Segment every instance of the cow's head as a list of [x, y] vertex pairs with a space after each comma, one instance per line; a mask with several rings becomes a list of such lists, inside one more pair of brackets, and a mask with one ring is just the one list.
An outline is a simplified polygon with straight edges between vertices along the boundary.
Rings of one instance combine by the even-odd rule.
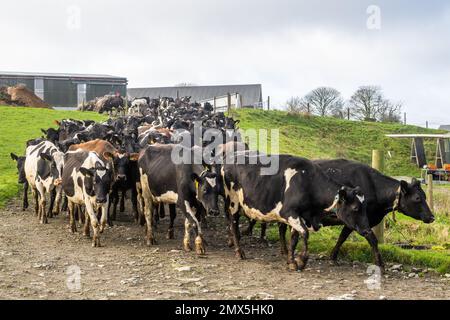
[[18, 183], [23, 183], [27, 182], [25, 172], [24, 166], [25, 164], [25, 159], [27, 159], [23, 156], [18, 156], [13, 153], [10, 154], [12, 160], [16, 161], [16, 164], [18, 172]]
[[136, 153], [118, 153], [118, 154], [114, 159], [114, 165], [117, 181], [121, 181], [123, 182], [127, 180], [127, 173], [130, 169], [130, 165], [132, 161], [137, 161], [140, 154]]
[[103, 162], [97, 161], [94, 168], [89, 168], [81, 167], [80, 172], [85, 176], [84, 183], [85, 189], [88, 195], [96, 197], [96, 203], [101, 204], [105, 204], [108, 200], [108, 196], [110, 192], [112, 186], [113, 180], [113, 173], [108, 162], [106, 165]]
[[400, 186], [396, 201], [397, 201], [396, 209], [406, 215], [418, 220], [421, 220], [426, 223], [432, 223], [435, 219], [427, 203], [426, 199], [426, 195], [421, 186], [420, 181], [413, 178], [410, 184], [405, 181], [400, 181]]
[[49, 167], [49, 173], [52, 178], [54, 186], [59, 186], [62, 181], [62, 175], [64, 164], [64, 152], [57, 151], [52, 153], [41, 153], [40, 155], [41, 161], [38, 162], [38, 172], [47, 172]]
[[46, 139], [51, 142], [54, 143], [58, 141], [59, 141], [59, 129], [50, 128], [46, 130], [45, 129], [41, 129], [41, 132], [45, 134]]
[[339, 191], [332, 206], [325, 211], [329, 211], [335, 209], [338, 218], [349, 228], [356, 231], [360, 234], [364, 236], [371, 232], [371, 230], [366, 212], [366, 204], [363, 193], [359, 187], [351, 188], [343, 186]]
[[192, 173], [191, 177], [194, 182], [197, 200], [202, 204], [205, 209], [207, 213], [215, 216], [219, 215], [218, 201], [219, 189], [218, 177], [216, 173], [209, 171], [205, 170], [199, 175]]

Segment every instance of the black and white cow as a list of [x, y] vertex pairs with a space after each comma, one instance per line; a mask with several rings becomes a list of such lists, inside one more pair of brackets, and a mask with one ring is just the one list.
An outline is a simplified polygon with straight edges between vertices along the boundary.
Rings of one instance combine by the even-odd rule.
[[[350, 188], [336, 182], [325, 175], [319, 167], [309, 160], [288, 155], [278, 155], [279, 167], [277, 172], [272, 175], [263, 175], [261, 170], [268, 166], [262, 164], [255, 159], [253, 154], [246, 154], [244, 164], [223, 164], [221, 171], [225, 192], [225, 204], [230, 224], [229, 228], [237, 256], [242, 259], [245, 255], [239, 245], [239, 234], [238, 225], [240, 208], [250, 218], [265, 222], [278, 222], [288, 225], [292, 228], [288, 259], [289, 267], [294, 270], [303, 269], [306, 265], [308, 258], [308, 241], [309, 233], [306, 224], [312, 225], [316, 231], [320, 227], [319, 223], [324, 211], [336, 210], [339, 218], [369, 240], [375, 245], [377, 240], [369, 226], [369, 222], [365, 213], [365, 205], [364, 196], [358, 188]], [[295, 252], [300, 233], [303, 239], [303, 247], [300, 256], [295, 257]]]
[[[41, 223], [48, 223], [47, 217], [52, 217], [52, 211], [55, 206], [55, 214], [59, 213], [61, 194], [61, 180], [64, 163], [64, 154], [52, 143], [48, 141], [43, 141], [38, 144], [27, 147], [26, 152], [26, 157], [24, 166], [25, 176], [33, 193], [35, 201], [35, 212], [38, 216]], [[48, 214], [46, 211], [46, 193], [50, 194], [50, 204]]]
[[18, 172], [18, 183], [23, 185], [23, 210], [26, 210], [28, 207], [28, 189], [29, 185], [27, 179], [26, 180], [25, 167], [25, 156], [18, 156], [13, 153], [10, 154], [12, 160], [16, 161], [16, 164]]
[[[195, 233], [195, 246], [197, 254], [205, 254], [205, 246], [201, 226], [198, 220], [205, 209], [207, 214], [218, 215], [219, 213], [217, 202], [218, 191], [217, 174], [207, 169], [201, 164], [175, 164], [171, 157], [173, 149], [180, 146], [170, 145], [161, 145], [155, 144], [144, 149], [141, 153], [138, 162], [142, 192], [144, 203], [144, 211], [147, 227], [147, 244], [150, 245], [155, 243], [153, 232], [153, 218], [152, 216], [155, 205], [160, 203], [171, 204], [176, 204], [179, 209], [185, 216], [185, 233], [183, 243], [184, 249], [188, 251], [192, 250], [190, 242], [190, 233], [192, 227]], [[172, 229], [175, 210], [171, 211], [171, 225], [169, 229], [169, 238]], [[192, 152], [189, 148], [187, 152]]]
[[[94, 152], [90, 152], [79, 150], [74, 152], [70, 151], [65, 155], [65, 165], [62, 182], [62, 186], [68, 200], [71, 231], [76, 232], [75, 218], [74, 215], [75, 205], [84, 205], [86, 217], [84, 228], [84, 233], [87, 237], [90, 234], [89, 221], [94, 231], [92, 246], [96, 247], [100, 247], [100, 235], [103, 231], [107, 222], [109, 199], [109, 195], [113, 181], [113, 171], [110, 162], [104, 161]], [[101, 211], [101, 217], [99, 223], [97, 216], [97, 211]]]

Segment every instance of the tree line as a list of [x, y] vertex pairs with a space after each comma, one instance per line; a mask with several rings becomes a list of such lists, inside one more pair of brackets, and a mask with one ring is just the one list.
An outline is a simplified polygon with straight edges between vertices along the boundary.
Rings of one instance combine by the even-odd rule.
[[401, 122], [401, 114], [402, 102], [394, 102], [385, 98], [381, 88], [377, 86], [361, 86], [356, 91], [348, 100], [344, 99], [339, 91], [334, 88], [328, 87], [320, 87], [313, 90], [303, 97], [293, 96], [286, 103], [286, 111], [293, 113], [299, 113], [312, 114], [320, 116], [331, 116], [339, 118], [348, 118], [367, 121], [394, 122]]

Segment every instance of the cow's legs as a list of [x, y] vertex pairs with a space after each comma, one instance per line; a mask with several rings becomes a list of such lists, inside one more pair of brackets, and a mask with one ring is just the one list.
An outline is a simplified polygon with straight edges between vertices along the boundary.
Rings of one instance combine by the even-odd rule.
[[158, 207], [159, 209], [158, 218], [165, 218], [165, 204], [161, 202], [160, 204], [159, 202], [159, 207]]
[[49, 218], [53, 218], [53, 207], [55, 202], [56, 196], [56, 191], [54, 187], [50, 192], [50, 202], [48, 210], [47, 215]]
[[167, 233], [167, 239], [174, 239], [174, 223], [176, 216], [176, 205], [174, 204], [169, 204], [170, 220], [170, 224]]
[[80, 206], [78, 206], [78, 213], [80, 216], [84, 215], [84, 220], [83, 235], [87, 237], [90, 237], [90, 219], [88, 214], [86, 210], [84, 213], [83, 213]]
[[153, 211], [154, 207], [153, 202], [149, 195], [144, 195], [144, 212], [146, 223], [146, 242], [148, 246], [156, 244], [156, 240], [154, 239], [153, 228]]
[[61, 209], [61, 211], [66, 211], [68, 208], [68, 200], [66, 195], [63, 195], [63, 201]]
[[293, 229], [292, 228], [290, 242], [288, 252], [288, 260], [287, 262], [290, 269], [295, 271], [298, 270], [298, 266], [295, 260], [295, 251], [298, 243], [299, 237], [299, 232]]
[[35, 205], [35, 216], [39, 216], [39, 194], [36, 188], [32, 188], [32, 194], [34, 199]]
[[280, 247], [281, 253], [282, 255], [286, 255], [288, 254], [288, 250], [286, 242], [286, 237], [287, 225], [283, 223], [279, 223], [279, 231]]
[[367, 234], [363, 235], [369, 243], [372, 249], [372, 252], [375, 260], [375, 264], [379, 267], [380, 267], [381, 271], [384, 272], [384, 264], [380, 253], [378, 247], [378, 241], [375, 235], [371, 229]]
[[191, 226], [190, 221], [188, 217], [185, 217], [185, 221], [184, 225], [185, 229], [183, 241], [183, 249], [187, 252], [192, 251], [192, 248], [190, 242], [190, 236]]
[[60, 187], [58, 187], [56, 192], [55, 205], [52, 212], [53, 212], [53, 215], [59, 215], [61, 211], [61, 207], [62, 193], [62, 188]]
[[183, 243], [186, 251], [191, 251], [190, 244], [190, 238], [189, 236], [190, 232], [190, 228], [193, 227], [196, 235], [195, 241], [195, 245], [196, 253], [200, 255], [205, 254], [205, 245], [202, 233], [201, 225], [197, 217], [197, 213], [200, 214], [196, 208], [190, 205], [191, 204], [186, 200], [184, 204], [185, 208], [185, 215], [188, 219], [188, 223], [185, 222], [185, 237]]
[[92, 245], [94, 247], [99, 247], [101, 246], [100, 241], [100, 225], [97, 218], [97, 213], [90, 202], [86, 200], [86, 211], [92, 226], [94, 234], [93, 236]]
[[248, 226], [242, 233], [242, 235], [251, 236], [252, 236], [253, 232], [253, 229], [257, 222], [255, 219], [248, 219]]
[[235, 255], [240, 259], [245, 259], [245, 254], [243, 250], [241, 248], [239, 242], [240, 238], [239, 227], [239, 219], [240, 217], [239, 212], [234, 213], [236, 214], [232, 214], [229, 218], [230, 226], [229, 226], [231, 233], [235, 249]]
[[102, 205], [100, 211], [101, 209], [100, 227], [99, 231], [100, 231], [101, 234], [105, 230], [108, 218], [109, 198], [106, 203]]
[[119, 193], [117, 187], [114, 187], [112, 192], [111, 195], [111, 199], [110, 206], [112, 205], [113, 208], [112, 213], [110, 217], [110, 220], [114, 220], [115, 221], [116, 219], [117, 205], [119, 201]]
[[39, 210], [38, 217], [41, 224], [45, 224], [48, 223], [47, 218], [47, 214], [45, 209], [46, 205], [46, 200], [44, 187], [40, 184], [37, 185], [37, 189], [39, 196], [39, 207], [38, 212]]
[[28, 189], [29, 185], [28, 182], [24, 182], [26, 183], [23, 183], [23, 211], [25, 211], [28, 207], [29, 206], [28, 199]]
[[352, 232], [353, 230], [345, 226], [342, 229], [337, 242], [331, 253], [330, 257], [332, 261], [336, 263], [337, 261], [339, 251], [342, 245], [346, 240]]
[[68, 204], [69, 219], [70, 229], [71, 227], [71, 232], [73, 233], [77, 232], [75, 218], [75, 207], [76, 207], [74, 203], [70, 201]]
[[120, 201], [120, 205], [119, 210], [122, 214], [125, 210], [125, 202], [126, 190], [122, 190]]
[[133, 211], [134, 217], [136, 222], [139, 222], [139, 213], [138, 209], [137, 194], [136, 188], [132, 188], [131, 193], [131, 199]]

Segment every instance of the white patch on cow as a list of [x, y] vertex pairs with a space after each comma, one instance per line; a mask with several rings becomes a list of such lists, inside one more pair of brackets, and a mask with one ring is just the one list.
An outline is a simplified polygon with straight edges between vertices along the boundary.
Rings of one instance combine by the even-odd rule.
[[[282, 202], [278, 202], [275, 207], [275, 208], [268, 212], [263, 213], [258, 209], [249, 207], [248, 205], [244, 203], [244, 194], [242, 188], [236, 192], [239, 203], [243, 209], [245, 214], [250, 218], [260, 221], [267, 222], [279, 222], [286, 223], [286, 220], [279, 215], [283, 207]], [[235, 193], [232, 189], [230, 193]]]
[[166, 193], [162, 194], [159, 196], [155, 196], [156, 201], [159, 202], [172, 204], [176, 204], [178, 199], [178, 194], [172, 191], [167, 191]]
[[295, 218], [289, 217], [288, 219], [288, 223], [293, 229], [297, 231], [302, 235], [304, 235], [306, 231], [305, 232], [305, 228], [302, 225], [299, 217]]
[[361, 195], [356, 195], [356, 196], [361, 203], [364, 203], [365, 199], [364, 195], [360, 196]]
[[184, 202], [186, 210], [186, 211], [191, 217], [194, 221], [197, 226], [198, 232], [200, 234], [202, 234], [201, 227], [201, 226], [196, 217], [196, 209], [190, 206], [189, 202], [186, 199]]
[[121, 154], [119, 152], [118, 156], [120, 160], [121, 159], [125, 157], [127, 155], [125, 153]]
[[205, 178], [206, 180], [213, 189], [216, 185], [216, 178], [209, 178], [207, 177]]
[[106, 170], [97, 170], [97, 175], [101, 178], [103, 178], [106, 173]]
[[285, 192], [287, 191], [290, 186], [290, 181], [292, 178], [297, 172], [297, 170], [290, 168], [289, 168], [285, 170], [284, 174], [286, 182]]

